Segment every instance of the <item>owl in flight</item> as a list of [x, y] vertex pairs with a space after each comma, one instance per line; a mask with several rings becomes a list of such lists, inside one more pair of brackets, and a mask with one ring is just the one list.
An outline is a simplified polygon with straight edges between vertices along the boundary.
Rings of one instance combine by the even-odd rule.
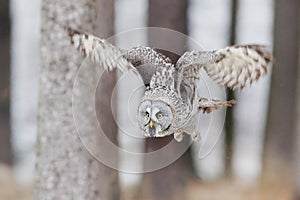
[[125, 72], [129, 70], [133, 70], [141, 76], [146, 87], [145, 93], [138, 107], [137, 114], [138, 124], [140, 129], [146, 137], [162, 137], [174, 134], [174, 138], [179, 142], [183, 140], [184, 134], [190, 135], [194, 141], [200, 141], [200, 135], [196, 129], [196, 117], [198, 112], [209, 113], [214, 110], [224, 107], [230, 107], [237, 102], [234, 100], [227, 101], [219, 99], [210, 99], [198, 97], [197, 92], [197, 82], [200, 78], [200, 69], [203, 68], [211, 78], [219, 84], [234, 90], [239, 88], [242, 89], [266, 74], [271, 69], [272, 63], [272, 56], [264, 46], [258, 45], [238, 45], [212, 51], [190, 51], [183, 54], [179, 59], [176, 64], [172, 64], [170, 59], [164, 55], [149, 47], [138, 46], [128, 50], [120, 49], [114, 46], [104, 39], [99, 38], [90, 34], [79, 32], [70, 28], [66, 28], [73, 46], [83, 53], [85, 57], [89, 58], [96, 64], [108, 71], [115, 69]]

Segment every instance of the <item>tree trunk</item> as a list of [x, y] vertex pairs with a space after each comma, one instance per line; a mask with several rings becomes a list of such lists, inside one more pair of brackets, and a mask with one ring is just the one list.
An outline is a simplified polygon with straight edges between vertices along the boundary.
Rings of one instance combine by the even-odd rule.
[[[94, 71], [90, 70], [83, 71], [83, 81], [87, 81], [93, 85], [86, 84], [83, 88], [75, 88], [73, 93], [73, 85], [80, 66], [83, 60], [78, 51], [70, 45], [70, 40], [60, 24], [64, 24], [82, 31], [90, 32], [94, 32], [98, 22], [102, 27], [98, 31], [105, 36], [112, 34], [113, 26], [113, 22], [101, 23], [100, 20], [106, 20], [113, 15], [113, 2], [108, 0], [81, 0], [75, 1], [43, 0], [42, 5], [41, 67], [40, 78], [40, 93], [38, 117], [38, 129], [36, 175], [35, 199], [118, 199], [117, 195], [118, 191], [116, 171], [111, 170], [101, 164], [87, 152], [81, 142], [85, 141], [89, 141], [87, 148], [94, 147], [93, 151], [99, 151], [101, 144], [97, 131], [97, 124], [93, 118], [94, 106], [91, 102], [92, 97], [88, 96], [97, 82], [97, 75]], [[113, 80], [107, 84], [107, 88], [98, 87], [98, 92], [105, 92], [105, 96], [101, 93], [101, 99], [96, 95], [96, 105], [107, 105], [106, 93], [108, 94], [114, 82], [112, 74], [109, 79]], [[107, 133], [112, 138], [116, 130], [112, 120], [106, 122], [102, 128], [106, 130], [111, 129]], [[78, 103], [79, 104], [74, 111], [79, 112], [80, 120], [75, 126], [73, 117], [74, 113], [71, 107]], [[73, 97], [79, 101], [74, 103]], [[97, 8], [103, 11], [97, 13]]]
[[[185, 199], [184, 191], [186, 183], [192, 172], [190, 153], [186, 152], [183, 156], [167, 167], [157, 171], [148, 173], [144, 175], [144, 188], [146, 188], [146, 199], [153, 199], [157, 200], [162, 199]], [[165, 1], [157, 0], [151, 0], [149, 3], [149, 10], [148, 25], [151, 27], [160, 27], [172, 29], [187, 34], [187, 0], [163, 0]], [[152, 47], [163, 47], [161, 52], [172, 59], [175, 64], [180, 55], [175, 54], [164, 50], [173, 49], [177, 53], [179, 49], [182, 54], [185, 50], [186, 43], [185, 39], [176, 42], [172, 40], [173, 38], [163, 34], [157, 35], [149, 33], [148, 38], [148, 44]], [[173, 139], [173, 135], [168, 137], [162, 138], [146, 139], [146, 147], [147, 151], [154, 151], [168, 144]]]
[[[117, 137], [118, 129], [113, 117], [111, 109], [111, 100], [112, 93], [115, 85], [116, 79], [116, 75], [114, 70], [113, 72], [105, 73], [98, 85], [96, 92], [96, 113], [100, 124], [104, 132], [111, 142], [117, 145]], [[114, 0], [97, 0], [98, 16], [96, 22], [96, 31], [97, 35], [102, 38], [106, 38], [111, 37], [114, 33]], [[103, 199], [119, 199], [119, 195], [118, 172], [114, 169], [112, 169], [106, 166], [102, 165], [102, 171], [104, 172], [102, 175], [103, 180], [100, 186], [102, 193], [106, 193], [108, 194], [102, 194]]]
[[264, 166], [263, 177], [265, 182], [290, 188], [294, 181], [294, 173], [290, 173], [294, 171], [294, 149], [296, 113], [296, 94], [298, 63], [298, 46], [299, 42], [298, 37], [299, 20], [298, 16], [299, 10], [299, 0], [276, 0], [275, 17], [275, 41], [274, 39], [275, 48], [274, 53], [276, 60], [272, 75], [271, 90], [269, 108], [269, 114], [267, 123], [266, 138], [265, 137]]
[[[233, 111], [234, 107], [228, 107], [226, 111], [225, 128], [226, 135], [225, 136], [225, 147], [226, 145], [225, 154], [225, 170], [226, 176], [231, 176], [232, 174], [232, 158], [233, 152], [234, 128]], [[231, 0], [231, 17], [230, 32], [229, 45], [234, 45], [236, 42], [236, 28], [237, 22], [238, 4], [238, 0]], [[235, 99], [235, 96], [233, 91], [229, 89], [226, 89], [227, 93], [227, 98], [228, 100]]]
[[[295, 139], [296, 144], [295, 153], [296, 169], [296, 180], [295, 196], [295, 200], [300, 200], [300, 156], [299, 158], [300, 152], [300, 123], [298, 123], [297, 122], [296, 129], [296, 141]], [[298, 93], [297, 98], [297, 116], [296, 120], [299, 122], [300, 120], [300, 93]], [[298, 91], [300, 88], [300, 79], [298, 78]], [[298, 54], [299, 65], [298, 63], [299, 69], [300, 67], [300, 55], [299, 56]], [[298, 76], [299, 78], [300, 76], [299, 72], [298, 71]], [[299, 54], [300, 54], [300, 49], [299, 50]], [[299, 44], [300, 46], [300, 43]]]
[[0, 162], [11, 165], [12, 161], [12, 151], [10, 137], [10, 133], [9, 106], [9, 92], [10, 62], [10, 37], [9, 39], [10, 32], [10, 28], [9, 23], [10, 25], [9, 14], [9, 0], [5, 0], [0, 2], [0, 20], [1, 24], [0, 29], [0, 59], [1, 63], [0, 74]]
[[[295, 151], [296, 169], [296, 185], [295, 198], [296, 200], [300, 200], [300, 156], [299, 158], [300, 152], [300, 123], [296, 123], [296, 146]], [[298, 69], [300, 69], [300, 29], [299, 30], [300, 24], [300, 8], [298, 10], [298, 52]], [[297, 96], [297, 114], [296, 121], [299, 122], [300, 120], [300, 94], [298, 91]], [[299, 92], [300, 89], [300, 70], [298, 72], [298, 83], [297, 88]], [[298, 6], [300, 7], [300, 5]]]
[[[187, 35], [187, 10], [188, 0], [163, 0], [165, 1], [157, 0], [149, 0], [148, 22], [148, 26], [153, 27], [161, 27], [171, 29], [182, 33]], [[159, 46], [165, 47], [170, 49], [175, 48], [175, 50], [182, 50], [183, 54], [186, 49], [183, 48], [186, 46], [186, 41], [182, 39], [182, 40], [175, 42], [172, 37], [170, 38], [168, 34], [164, 35], [162, 32], [161, 35], [157, 35], [151, 34], [148, 35], [148, 43], [154, 45], [159, 44]], [[174, 59], [170, 58], [174, 61]]]

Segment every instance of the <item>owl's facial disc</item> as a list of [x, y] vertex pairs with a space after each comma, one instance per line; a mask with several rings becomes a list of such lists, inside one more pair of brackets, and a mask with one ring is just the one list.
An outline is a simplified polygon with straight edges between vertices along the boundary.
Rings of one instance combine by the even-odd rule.
[[170, 127], [173, 119], [173, 115], [171, 109], [169, 105], [161, 101], [156, 101], [144, 100], [140, 105], [138, 109], [138, 122], [140, 127], [143, 131], [145, 136], [150, 137], [161, 137], [166, 136], [167, 132], [166, 132]]

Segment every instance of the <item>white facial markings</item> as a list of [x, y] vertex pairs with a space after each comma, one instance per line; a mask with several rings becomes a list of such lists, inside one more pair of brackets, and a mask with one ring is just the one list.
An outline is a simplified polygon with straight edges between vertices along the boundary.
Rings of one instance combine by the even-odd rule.
[[[146, 102], [142, 104], [144, 104], [139, 111], [140, 112], [142, 113], [143, 119], [144, 120], [143, 125], [144, 134], [149, 137], [160, 137], [164, 136], [164, 133], [162, 129], [163, 127], [161, 120], [163, 115], [160, 113], [162, 112], [160, 103], [152, 102]], [[152, 120], [152, 127], [155, 129], [150, 129], [150, 120]], [[149, 132], [152, 131], [151, 133]]]
[[145, 116], [146, 119], [148, 124], [150, 122], [150, 118], [151, 108], [149, 107], [147, 107], [145, 113], [146, 111]]
[[149, 114], [150, 116], [151, 112], [151, 108], [149, 107], [147, 107], [146, 110], [146, 112], [150, 113]]
[[80, 44], [80, 39], [79, 35], [74, 35], [72, 39], [73, 42], [75, 47], [78, 48]]
[[154, 108], [153, 109], [153, 110], [151, 114], [151, 119], [153, 119], [156, 123], [158, 120], [156, 116], [157, 113], [161, 111], [156, 107]]

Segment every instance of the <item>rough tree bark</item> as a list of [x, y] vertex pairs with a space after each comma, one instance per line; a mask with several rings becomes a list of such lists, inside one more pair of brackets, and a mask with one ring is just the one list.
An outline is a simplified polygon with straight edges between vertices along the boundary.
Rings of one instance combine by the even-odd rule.
[[[54, 0], [43, 0], [42, 7], [41, 63], [40, 80], [40, 95], [38, 117], [38, 136], [36, 149], [37, 153], [35, 199], [117, 199], [116, 195], [117, 191], [116, 178], [117, 176], [115, 171], [109, 170], [89, 155], [80, 142], [78, 137], [73, 118], [72, 105], [73, 85], [76, 74], [83, 60], [79, 53], [70, 45], [70, 41], [66, 33], [60, 25], [64, 24], [82, 31], [95, 32], [96, 25], [101, 19], [106, 19], [113, 15], [113, 2], [108, 0], [103, 0], [99, 1], [93, 0], [64, 1]], [[81, 117], [80, 122], [77, 126], [84, 130], [81, 134], [81, 140], [88, 141], [96, 148], [101, 144], [95, 131], [96, 124], [92, 122], [91, 115], [86, 115]], [[81, 95], [80, 101], [86, 106], [79, 107], [78, 112], [83, 113], [89, 112], [93, 113], [94, 105], [89, 104], [86, 90], [80, 89], [75, 91], [75, 95]], [[100, 23], [101, 27], [100, 33], [106, 36], [111, 34], [113, 24], [111, 21], [108, 23]], [[87, 79], [93, 81], [97, 79], [96, 74], [90, 71], [85, 71], [83, 76]], [[101, 8], [102, 12], [97, 13], [97, 8]], [[88, 91], [93, 88], [87, 88]]]
[[291, 189], [291, 185], [294, 181], [294, 173], [290, 173], [294, 171], [294, 149], [296, 113], [296, 94], [298, 63], [298, 40], [298, 26], [299, 0], [276, 0], [275, 17], [275, 24], [274, 53], [276, 61], [272, 75], [271, 90], [269, 108], [269, 114], [267, 124], [265, 143], [263, 179], [265, 183], [269, 183], [276, 185], [284, 186]]
[[0, 60], [1, 64], [0, 73], [0, 162], [2, 162], [10, 165], [12, 162], [12, 151], [10, 138], [9, 105], [9, 94], [10, 60], [10, 39], [9, 37], [10, 31], [9, 8], [9, 0], [4, 0], [6, 1], [1, 1], [0, 6], [0, 25], [1, 23], [0, 30]]
[[[153, 199], [157, 200], [162, 199], [185, 199], [184, 189], [187, 181], [192, 173], [191, 160], [189, 152], [186, 152], [183, 156], [167, 167], [157, 171], [148, 173], [144, 175], [144, 188], [146, 188], [146, 199]], [[151, 27], [160, 27], [172, 29], [187, 34], [187, 0], [163, 0], [165, 1], [158, 0], [151, 0], [149, 3], [149, 10], [148, 25]], [[148, 37], [148, 44], [155, 47], [157, 43], [161, 47], [166, 47], [163, 49], [169, 49], [174, 48], [182, 50], [182, 54], [185, 50], [186, 43], [185, 39], [178, 41], [174, 41], [166, 34], [155, 35], [149, 34]], [[146, 139], [146, 147], [147, 151], [153, 151], [169, 143], [173, 139], [173, 135], [169, 137], [152, 139], [150, 138]], [[171, 58], [174, 64], [180, 56], [173, 53], [162, 51], [160, 51]]]

